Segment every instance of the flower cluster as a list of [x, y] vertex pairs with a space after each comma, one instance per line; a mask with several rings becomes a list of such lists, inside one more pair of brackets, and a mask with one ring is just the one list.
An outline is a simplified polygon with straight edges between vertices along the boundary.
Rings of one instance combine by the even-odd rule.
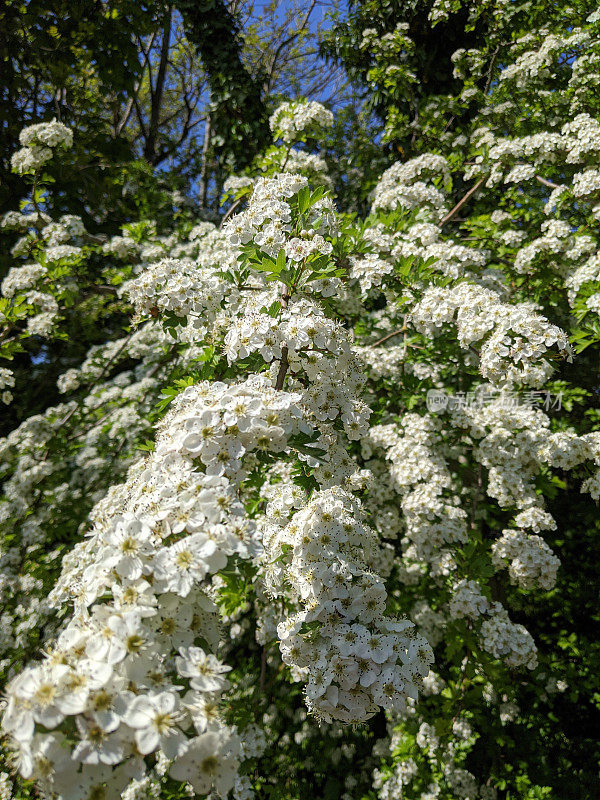
[[467, 536], [465, 520], [466, 516], [453, 489], [452, 477], [439, 448], [441, 444], [439, 423], [432, 417], [409, 414], [403, 417], [398, 430], [392, 425], [372, 427], [369, 433], [366, 453], [373, 446], [383, 448], [390, 463], [389, 472], [395, 491], [400, 495], [405, 524], [406, 545], [403, 558], [408, 562], [419, 562], [432, 563], [434, 572], [446, 574], [456, 568], [449, 548], [466, 541]]
[[436, 184], [447, 182], [449, 178], [448, 164], [443, 157], [426, 154], [403, 163], [398, 161], [385, 171], [374, 189], [372, 203], [372, 210], [393, 211], [400, 209], [411, 210], [419, 207], [433, 222], [440, 222], [446, 213], [445, 197]]
[[479, 635], [483, 648], [495, 658], [500, 659], [509, 667], [526, 666], [533, 670], [537, 664], [537, 649], [531, 635], [523, 625], [513, 623], [509, 618], [508, 613], [499, 602], [490, 602], [482, 593], [477, 581], [462, 580], [455, 586], [449, 605], [449, 613], [456, 618], [468, 618], [474, 621], [482, 620]]
[[[423, 638], [406, 633], [413, 624], [385, 616], [385, 586], [375, 571], [381, 562], [374, 536], [362, 521], [358, 502], [347, 489], [364, 485], [346, 451], [346, 442], [364, 436], [369, 411], [356, 395], [364, 381], [357, 370], [348, 335], [309, 295], [311, 286], [287, 296], [274, 316], [264, 310], [275, 298], [258, 273], [248, 295], [227, 293], [211, 262], [227, 243], [209, 233], [200, 239], [204, 252], [198, 263], [184, 259], [151, 261], [140, 277], [125, 286], [139, 312], [166, 318], [170, 312], [187, 320], [177, 341], [185, 342], [195, 317], [229, 315], [231, 328], [224, 342], [230, 364], [254, 352], [288, 370], [290, 392], [268, 375], [256, 375], [239, 382], [198, 382], [181, 392], [158, 427], [152, 455], [132, 467], [125, 483], [112, 488], [93, 510], [91, 535], [64, 558], [62, 575], [48, 597], [56, 608], [72, 603], [74, 612], [41, 665], [30, 667], [10, 682], [4, 723], [23, 775], [34, 778], [43, 789], [69, 797], [69, 786], [102, 787], [110, 796], [144, 779], [140, 753], [157, 766], [166, 758], [170, 777], [187, 781], [200, 793], [214, 785], [223, 794], [233, 786], [239, 753], [236, 734], [212, 710], [226, 684], [221, 663], [213, 654], [220, 640], [217, 619], [218, 573], [233, 555], [251, 560], [262, 552], [256, 525], [242, 503], [243, 483], [264, 459], [289, 450], [319, 432], [317, 447], [298, 453], [326, 488], [310, 502], [292, 489], [292, 505], [269, 505], [268, 521], [278, 506], [280, 523], [297, 507], [301, 508], [282, 529], [289, 538], [302, 518], [307, 531], [331, 510], [340, 528], [338, 549], [328, 546], [323, 531], [314, 530], [314, 546], [306, 551], [306, 533], [299, 543], [299, 562], [320, 557], [326, 571], [337, 564], [348, 589], [318, 592], [310, 603], [302, 587], [292, 602], [310, 605], [302, 621], [330, 627], [331, 643], [310, 666], [306, 700], [323, 718], [362, 721], [373, 715], [379, 706], [402, 708], [406, 697], [415, 697], [421, 676], [428, 673], [432, 652]], [[327, 198], [315, 198], [307, 211], [300, 208], [299, 192], [306, 187], [306, 179], [285, 175], [257, 183], [248, 210], [232, 221], [226, 233], [234, 248], [238, 237], [278, 256], [280, 249], [301, 268], [314, 256], [329, 256], [333, 249], [326, 237], [337, 231], [334, 209]], [[87, 365], [60, 378], [64, 390], [102, 374], [105, 367], [135, 345], [130, 337], [90, 354]], [[340, 632], [350, 626], [362, 635], [359, 649], [337, 659]], [[326, 697], [314, 692], [325, 657], [338, 665]], [[259, 241], [265, 221], [281, 224], [282, 247], [267, 248]], [[337, 369], [349, 370], [345, 385], [330, 380]], [[311, 227], [306, 240], [296, 236], [298, 220]], [[327, 280], [316, 280], [314, 290], [327, 296]], [[299, 255], [297, 241], [309, 242], [309, 250]], [[340, 611], [328, 606], [339, 598]]]
[[502, 301], [499, 292], [473, 283], [461, 282], [454, 289], [446, 290], [435, 287], [428, 288], [420, 301], [412, 310], [411, 319], [417, 330], [433, 335], [441, 331], [443, 326], [456, 320], [458, 340], [462, 348], [468, 348], [477, 343], [482, 343], [478, 354], [481, 374], [495, 384], [521, 383], [535, 387], [542, 385], [552, 372], [552, 365], [543, 357], [551, 346], [556, 346], [562, 355], [568, 359], [572, 359], [572, 349], [566, 333], [543, 317], [530, 303], [508, 304]]
[[6, 387], [13, 387], [15, 383], [14, 373], [8, 368], [0, 367], [0, 390], [3, 390], [1, 396], [2, 402], [9, 405], [13, 398], [11, 391]]
[[53, 150], [57, 148], [67, 149], [73, 146], [73, 132], [62, 123], [54, 119], [50, 122], [36, 124], [23, 129], [19, 137], [22, 148], [13, 154], [11, 161], [12, 169], [20, 174], [34, 172], [53, 157]]
[[408, 258], [417, 256], [424, 261], [433, 264], [436, 271], [456, 279], [464, 275], [467, 270], [475, 272], [485, 267], [489, 255], [486, 251], [458, 244], [451, 239], [442, 239], [440, 227], [431, 223], [418, 223], [397, 235], [397, 242], [392, 251], [392, 257], [397, 258]]
[[232, 244], [243, 245], [254, 242], [263, 252], [275, 257], [283, 246], [287, 257], [295, 261], [301, 261], [313, 253], [330, 254], [332, 245], [323, 237], [336, 235], [337, 225], [332, 201], [327, 197], [323, 197], [312, 206], [306, 220], [306, 228], [301, 231], [299, 236], [285, 236], [291, 232], [292, 209], [287, 201], [308, 185], [308, 180], [301, 176], [288, 173], [284, 173], [274, 178], [264, 178], [259, 180], [254, 187], [249, 208], [237, 215], [227, 223], [226, 231]]
[[[219, 640], [216, 606], [202, 590], [203, 579], [224, 567], [233, 552], [248, 557], [258, 551], [252, 537], [253, 526], [235, 492], [243, 476], [241, 458], [246, 451], [268, 448], [277, 450], [300, 425], [300, 412], [290, 395], [274, 391], [260, 377], [232, 387], [222, 384], [200, 384], [183, 391], [162, 423], [154, 453], [134, 468], [125, 484], [114, 488], [93, 512], [93, 534], [64, 560], [62, 577], [49, 598], [55, 605], [72, 599], [76, 614], [61, 634], [44, 664], [26, 670], [8, 685], [9, 704], [3, 723], [17, 750], [22, 775], [48, 782], [48, 773], [41, 771], [40, 761], [53, 765], [48, 788], [69, 797], [68, 787], [78, 780], [106, 784], [113, 791], [140, 773], [139, 754], [160, 752], [173, 761], [171, 776], [190, 781], [200, 793], [213, 783], [223, 792], [233, 784], [237, 751], [233, 734], [208, 712], [210, 705], [225, 685], [222, 666], [196, 643], [203, 641], [213, 648]], [[78, 731], [69, 756], [64, 749], [69, 741], [62, 723], [74, 715]], [[36, 724], [58, 731], [52, 734], [36, 733]], [[87, 769], [92, 764], [106, 764], [106, 770]], [[204, 763], [210, 753], [213, 762], [210, 768]], [[193, 464], [205, 465], [205, 471], [197, 471]], [[189, 684], [186, 695], [179, 694]]]
[[321, 104], [315, 101], [300, 100], [282, 103], [271, 116], [269, 120], [270, 127], [275, 139], [280, 139], [284, 142], [289, 144], [307, 137], [318, 138], [324, 129], [332, 127], [334, 122], [333, 114]]
[[283, 587], [289, 583], [293, 591], [292, 597], [301, 610], [287, 616], [278, 626], [283, 660], [309, 679], [305, 689], [308, 706], [321, 718], [361, 723], [374, 714], [379, 706], [403, 710], [407, 696], [415, 699], [420, 679], [429, 672], [432, 654], [426, 640], [411, 631], [413, 624], [408, 621], [397, 621], [385, 616], [386, 592], [382, 580], [369, 569], [377, 545], [373, 533], [361, 521], [360, 507], [355, 499], [345, 491], [329, 489], [313, 496], [306, 507], [295, 513], [284, 527], [273, 525], [265, 536], [265, 546], [272, 565], [267, 572], [271, 590], [276, 596], [284, 594]]
[[538, 585], [546, 589], [552, 589], [556, 582], [556, 576], [560, 561], [541, 537], [537, 535], [531, 535], [519, 530], [509, 529], [502, 532], [501, 536], [492, 546], [492, 560], [497, 568], [502, 568], [508, 560], [509, 573], [513, 581], [523, 588], [532, 588]]

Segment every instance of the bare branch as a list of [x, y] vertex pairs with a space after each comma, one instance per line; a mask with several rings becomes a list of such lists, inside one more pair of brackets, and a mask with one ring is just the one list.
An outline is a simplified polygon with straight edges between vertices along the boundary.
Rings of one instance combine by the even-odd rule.
[[237, 199], [232, 205], [225, 214], [220, 223], [220, 227], [222, 227], [229, 217], [230, 218], [233, 214], [239, 207], [242, 203], [246, 197], [246, 194], [241, 197]]
[[[134, 107], [134, 103], [141, 87], [141, 80], [135, 83], [133, 95], [129, 99], [122, 117], [120, 121], [115, 128], [115, 134], [119, 136], [129, 120]], [[147, 48], [142, 48], [144, 63], [147, 64], [150, 50], [151, 50], [157, 34], [154, 31], [151, 35]]]
[[205, 125], [204, 138], [202, 152], [202, 161], [200, 179], [200, 200], [202, 208], [206, 206], [208, 183], [208, 153], [210, 144], [211, 132], [211, 119], [209, 114]]
[[151, 93], [151, 105], [150, 118], [147, 137], [144, 152], [145, 157], [149, 162], [153, 162], [155, 151], [159, 127], [159, 119], [163, 95], [170, 44], [170, 39], [172, 15], [171, 9], [169, 7], [163, 31], [160, 59], [155, 88]]
[[485, 180], [485, 175], [474, 185], [454, 207], [442, 220], [439, 225], [441, 227], [453, 218], [460, 209], [481, 186]]
[[368, 345], [371, 347], [375, 347], [380, 345], [391, 338], [401, 334], [406, 330], [406, 325], [403, 325], [403, 327], [388, 334], [383, 337], [375, 342]]
[[289, 36], [280, 42], [272, 57], [268, 72], [268, 79], [265, 86], [265, 91], [269, 91], [271, 87], [275, 67], [283, 49], [293, 42], [305, 28], [316, 4], [316, 0], [311, 0], [310, 5], [306, 12], [302, 21], [297, 29]]
[[553, 189], [557, 189], [564, 188], [566, 187], [561, 186], [542, 177], [543, 176], [536, 175], [536, 180], [541, 184], [547, 187]]

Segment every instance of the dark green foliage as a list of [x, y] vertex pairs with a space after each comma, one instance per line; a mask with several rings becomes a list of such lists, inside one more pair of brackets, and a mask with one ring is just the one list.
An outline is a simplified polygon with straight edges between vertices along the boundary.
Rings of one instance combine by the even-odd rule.
[[222, 0], [178, 0], [173, 4], [182, 15], [189, 40], [195, 44], [207, 74], [212, 103], [211, 122], [215, 152], [231, 167], [239, 169], [248, 165], [256, 153], [265, 147], [269, 140], [269, 130], [265, 106], [262, 96], [262, 81], [260, 75], [250, 75], [242, 59], [242, 47], [239, 35], [240, 29], [236, 19]]

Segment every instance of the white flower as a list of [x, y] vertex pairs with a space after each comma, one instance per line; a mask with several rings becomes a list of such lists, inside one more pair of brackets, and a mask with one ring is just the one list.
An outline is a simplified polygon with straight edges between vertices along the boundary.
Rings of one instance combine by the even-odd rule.
[[237, 743], [233, 737], [227, 738], [221, 734], [207, 732], [193, 739], [186, 752], [173, 763], [169, 769], [169, 775], [177, 780], [190, 782], [197, 794], [206, 794], [214, 786], [221, 796], [225, 796], [234, 784], [236, 772], [236, 765]]
[[85, 764], [116, 764], [123, 759], [126, 737], [123, 733], [115, 732], [119, 724], [118, 719], [113, 729], [108, 730], [94, 722], [86, 721], [78, 716], [76, 723], [80, 739], [73, 752], [72, 758]]
[[135, 730], [135, 739], [137, 747], [142, 754], [148, 754], [160, 747], [166, 756], [171, 759], [185, 751], [186, 739], [177, 725], [182, 718], [178, 710], [179, 701], [176, 695], [170, 692], [163, 692], [153, 696], [138, 696], [132, 700], [124, 716], [125, 723]]
[[191, 678], [190, 684], [195, 690], [206, 692], [214, 692], [222, 690], [229, 684], [223, 675], [232, 668], [222, 663], [212, 654], [207, 654], [199, 647], [180, 648], [181, 656], [176, 657], [176, 663], [178, 671], [181, 676]]
[[[72, 671], [68, 666], [61, 664], [39, 666], [22, 673], [12, 684], [11, 688], [18, 701], [7, 710], [7, 728], [18, 738], [30, 738], [32, 719], [50, 729], [54, 728], [63, 721], [65, 713], [61, 708], [61, 699], [67, 691], [66, 680]], [[23, 706], [25, 700], [27, 705]]]
[[134, 655], [142, 651], [147, 645], [146, 635], [141, 625], [140, 614], [136, 611], [127, 612], [120, 615], [112, 614], [108, 608], [105, 613], [99, 617], [104, 616], [102, 627], [87, 640], [86, 647], [86, 653], [91, 660], [111, 664], [120, 663], [128, 654]]
[[224, 567], [227, 562], [227, 558], [214, 541], [206, 538], [205, 534], [194, 534], [161, 551], [154, 559], [153, 566], [155, 577], [164, 582], [166, 590], [174, 592], [184, 597], [191, 591], [194, 585], [202, 580], [209, 570], [213, 572]]
[[115, 569], [120, 576], [132, 581], [141, 577], [144, 566], [148, 559], [143, 557], [152, 553], [153, 549], [150, 541], [151, 531], [149, 527], [133, 517], [117, 520], [115, 527], [103, 536], [104, 541], [110, 546], [102, 563]]

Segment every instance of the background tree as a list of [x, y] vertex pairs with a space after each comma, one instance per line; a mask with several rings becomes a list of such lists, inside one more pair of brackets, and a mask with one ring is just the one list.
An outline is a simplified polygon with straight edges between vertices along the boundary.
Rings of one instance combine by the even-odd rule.
[[[170, 5], [160, 2], [146, 4], [119, 2], [86, 2], [70, 8], [63, 4], [7, 2], [2, 11], [2, 55], [6, 68], [0, 99], [0, 120], [3, 139], [0, 202], [7, 208], [26, 195], [27, 183], [10, 169], [10, 147], [24, 126], [56, 117], [80, 132], [73, 150], [47, 165], [45, 178], [61, 187], [59, 192], [41, 192], [36, 201], [39, 209], [51, 214], [80, 214], [91, 236], [107, 237], [118, 233], [125, 222], [153, 218], [160, 232], [166, 232], [178, 216], [187, 217], [198, 203], [211, 220], [220, 208], [222, 183], [234, 167], [247, 165], [264, 143], [268, 125], [266, 119], [271, 93], [319, 94], [328, 83], [332, 101], [340, 89], [340, 69], [332, 68], [322, 74], [316, 43], [318, 27], [311, 28], [310, 17], [315, 11], [287, 8], [282, 17], [275, 5], [261, 17], [250, 3], [243, 6], [218, 3]], [[5, 411], [2, 430], [8, 431], [20, 420], [57, 401], [56, 378], [66, 367], [79, 362], [89, 346], [119, 335], [124, 319], [112, 288], [105, 286], [92, 258], [79, 278], [80, 292], [65, 309], [64, 338], [50, 345], [30, 337], [14, 355], [13, 369], [23, 382], [22, 403]], [[4, 229], [5, 248], [0, 256], [0, 276], [14, 263], [9, 250], [17, 242], [17, 234]], [[240, 22], [245, 21], [248, 35], [241, 36]], [[35, 382], [23, 379], [33, 371]]]

